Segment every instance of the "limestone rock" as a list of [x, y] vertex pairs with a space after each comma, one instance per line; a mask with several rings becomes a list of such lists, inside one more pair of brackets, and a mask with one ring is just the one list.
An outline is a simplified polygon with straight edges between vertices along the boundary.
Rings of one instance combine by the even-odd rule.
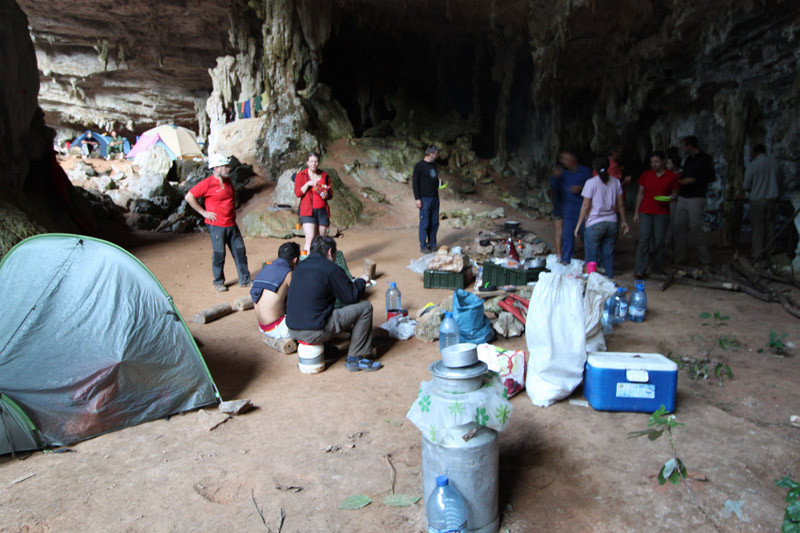
[[246, 214], [241, 220], [241, 230], [244, 235], [248, 237], [256, 237], [254, 236], [281, 238], [290, 238], [294, 237], [295, 226], [298, 222], [298, 216], [296, 211], [282, 210], [273, 212], [261, 210], [254, 210]]
[[211, 175], [211, 172], [204, 161], [184, 160], [176, 160], [176, 176], [179, 182], [186, 186], [186, 191], [183, 191], [183, 195], [189, 189], [210, 175]]
[[116, 183], [108, 174], [103, 174], [93, 179], [99, 191], [104, 192], [113, 189], [118, 188]]
[[113, 201], [113, 203], [125, 210], [128, 210], [130, 204], [133, 200], [134, 196], [129, 190], [125, 189], [114, 189], [106, 192], [107, 196]]
[[500, 335], [507, 338], [520, 336], [524, 331], [524, 325], [519, 322], [511, 313], [504, 311], [503, 310], [493, 324], [494, 330]]
[[452, 311], [452, 294], [445, 299], [434, 308], [418, 319], [418, 322], [414, 332], [415, 337], [427, 342], [432, 342], [439, 338], [438, 330], [442, 320], [443, 314], [447, 311]]
[[166, 176], [174, 163], [163, 147], [157, 145], [153, 145], [144, 152], [136, 156], [134, 162], [138, 169], [140, 175], [143, 174], [154, 173]]
[[292, 176], [299, 169], [290, 169], [283, 172], [278, 179], [272, 194], [272, 202], [275, 204], [280, 204], [293, 206], [295, 212], [297, 212], [297, 208], [299, 204], [299, 198], [296, 197], [294, 191], [294, 183], [291, 178]]
[[175, 193], [174, 189], [167, 180], [165, 175], [150, 171], [145, 171], [140, 173], [135, 178], [131, 178], [128, 189], [132, 194], [146, 199], [158, 196], [173, 196]]
[[126, 218], [126, 224], [133, 229], [146, 230], [154, 230], [158, 227], [162, 220], [162, 218], [157, 216], [146, 214], [131, 212]]
[[234, 156], [242, 163], [252, 165], [256, 162], [256, 140], [262, 127], [263, 118], [251, 118], [249, 119], [240, 119], [225, 125], [220, 129], [215, 151], [230, 156]]
[[327, 168], [324, 170], [330, 174], [333, 192], [333, 197], [329, 204], [331, 212], [331, 222], [340, 227], [348, 227], [354, 225], [360, 216], [363, 206], [360, 200], [344, 185], [335, 169]]
[[319, 125], [321, 139], [326, 145], [331, 143], [338, 139], [348, 139], [353, 137], [354, 133], [353, 127], [347, 115], [347, 111], [342, 107], [340, 103], [333, 98], [330, 88], [323, 84], [318, 84], [315, 96], [311, 101], [311, 106], [316, 119]]

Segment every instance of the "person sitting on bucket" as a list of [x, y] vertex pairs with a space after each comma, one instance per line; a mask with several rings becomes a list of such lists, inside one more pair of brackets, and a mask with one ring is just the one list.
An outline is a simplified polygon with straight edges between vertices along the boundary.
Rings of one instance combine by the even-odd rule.
[[[230, 170], [230, 158], [222, 154], [212, 154], [209, 158], [209, 166], [214, 174], [195, 185], [185, 196], [185, 200], [192, 208], [203, 216], [211, 238], [212, 246], [212, 264], [213, 282], [219, 292], [227, 291], [224, 275], [224, 265], [226, 253], [226, 244], [235, 260], [241, 287], [249, 287], [251, 283], [244, 242], [236, 223], [235, 200], [235, 193], [232, 181], [228, 177]], [[197, 201], [204, 197], [205, 209]]]
[[[337, 251], [336, 242], [329, 236], [318, 235], [312, 240], [309, 257], [299, 263], [293, 272], [292, 281], [288, 292], [286, 321], [291, 339], [309, 344], [322, 344], [343, 331], [352, 330], [350, 344], [345, 366], [348, 371], [373, 371], [382, 368], [381, 362], [372, 360], [372, 323], [373, 309], [371, 303], [362, 299], [369, 277], [364, 275], [351, 281], [343, 269], [335, 263]], [[345, 306], [335, 310], [336, 298]]]
[[250, 291], [251, 296], [255, 305], [255, 313], [260, 329], [263, 334], [276, 339], [289, 338], [289, 331], [285, 321], [285, 309], [286, 299], [291, 282], [292, 272], [298, 263], [300, 254], [300, 246], [294, 242], [288, 242], [281, 245], [278, 252], [278, 258], [264, 267], [256, 276]]

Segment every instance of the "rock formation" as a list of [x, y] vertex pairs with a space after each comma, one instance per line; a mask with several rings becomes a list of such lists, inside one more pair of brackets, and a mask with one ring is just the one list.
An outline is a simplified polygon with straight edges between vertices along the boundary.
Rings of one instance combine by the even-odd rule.
[[710, 198], [708, 219], [729, 243], [739, 237], [741, 178], [752, 145], [763, 142], [780, 162], [791, 188], [797, 188], [797, 162], [800, 158], [800, 126], [795, 118], [800, 105], [797, 43], [800, 27], [800, 3], [727, 0], [657, 2], [645, 0], [506, 0], [407, 0], [399, 3], [370, 0], [259, 0], [139, 1], [111, 5], [95, 0], [80, 3], [18, 1], [29, 18], [41, 79], [40, 101], [50, 126], [78, 128], [85, 124], [132, 121], [137, 132], [157, 121], [178, 122], [209, 133], [212, 148], [224, 122], [223, 112], [233, 103], [260, 95], [263, 109], [253, 163], [276, 179], [284, 170], [303, 163], [306, 151], [320, 149], [339, 137], [385, 137], [408, 143], [415, 151], [429, 141], [443, 144], [444, 163], [469, 178], [462, 192], [469, 193], [477, 181], [475, 160], [491, 160], [495, 172], [528, 188], [534, 200], [520, 200], [520, 205], [538, 206], [544, 181], [560, 146], [571, 146], [583, 156], [622, 143], [625, 165], [634, 175], [644, 169], [649, 150], [674, 146], [682, 135], [695, 134], [714, 159], [720, 181]]

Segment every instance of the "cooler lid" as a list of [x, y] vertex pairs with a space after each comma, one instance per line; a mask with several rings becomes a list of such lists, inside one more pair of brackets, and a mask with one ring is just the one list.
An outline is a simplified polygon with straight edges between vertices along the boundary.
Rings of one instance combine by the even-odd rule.
[[622, 352], [590, 352], [587, 356], [587, 363], [594, 368], [615, 369], [625, 370], [632, 369], [642, 369], [652, 371], [677, 371], [677, 364], [663, 355], [654, 353]]

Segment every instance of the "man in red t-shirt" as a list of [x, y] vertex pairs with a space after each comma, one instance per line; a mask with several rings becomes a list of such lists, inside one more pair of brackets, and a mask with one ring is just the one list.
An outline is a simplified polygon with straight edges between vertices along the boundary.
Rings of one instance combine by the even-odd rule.
[[[212, 154], [209, 158], [209, 166], [214, 173], [196, 185], [185, 195], [185, 200], [192, 208], [203, 216], [212, 241], [212, 271], [214, 278], [213, 282], [219, 292], [227, 291], [224, 278], [225, 246], [229, 248], [236, 264], [240, 287], [249, 287], [251, 283], [244, 242], [236, 223], [235, 202], [235, 193], [232, 181], [228, 177], [230, 170], [228, 157], [221, 154]], [[204, 198], [204, 209], [197, 201]]]
[[663, 256], [664, 242], [670, 216], [670, 200], [675, 198], [679, 186], [676, 175], [666, 168], [665, 163], [666, 157], [663, 152], [655, 151], [650, 158], [651, 170], [644, 172], [639, 179], [639, 190], [637, 195], [634, 222], [639, 224], [639, 236], [634, 273], [637, 278], [643, 278], [649, 261], [651, 240], [653, 244], [652, 265], [653, 273], [663, 274]]

